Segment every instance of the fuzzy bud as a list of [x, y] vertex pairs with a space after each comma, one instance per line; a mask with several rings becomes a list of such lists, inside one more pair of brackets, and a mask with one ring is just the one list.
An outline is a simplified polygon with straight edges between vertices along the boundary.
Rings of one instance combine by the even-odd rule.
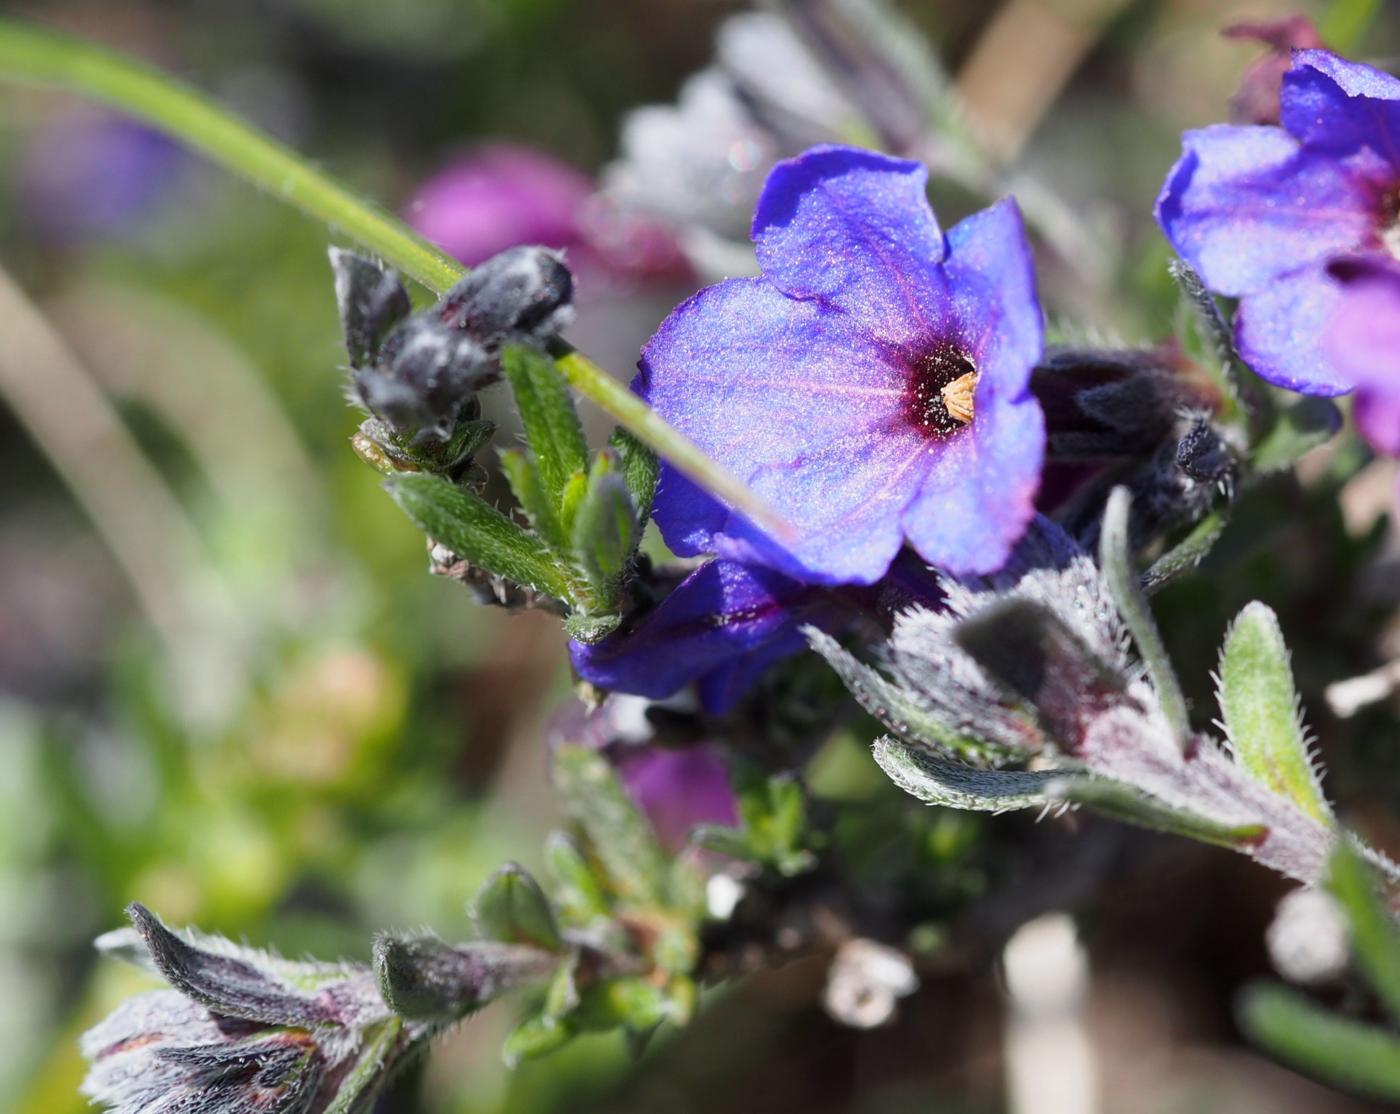
[[543, 247], [511, 247], [483, 263], [453, 287], [430, 312], [446, 327], [470, 334], [493, 354], [512, 341], [529, 340], [542, 343], [552, 338], [572, 319], [573, 278], [560, 253]]

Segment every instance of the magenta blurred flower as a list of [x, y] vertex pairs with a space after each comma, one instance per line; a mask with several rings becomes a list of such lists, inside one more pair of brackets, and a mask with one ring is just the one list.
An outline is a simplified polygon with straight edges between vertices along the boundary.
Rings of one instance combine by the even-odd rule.
[[617, 211], [607, 200], [597, 196], [593, 183], [586, 175], [550, 155], [520, 146], [490, 143], [462, 155], [423, 183], [406, 207], [406, 217], [417, 231], [471, 267], [510, 247], [528, 244], [567, 250], [572, 268], [617, 277], [684, 272], [684, 263], [672, 234], [656, 223]]
[[575, 744], [593, 749], [607, 756], [635, 804], [644, 812], [662, 842], [673, 851], [684, 846], [693, 827], [699, 824], [737, 825], [737, 807], [722, 750], [712, 743], [700, 741], [658, 740], [658, 732], [648, 710], [663, 707], [673, 716], [685, 716], [680, 702], [661, 705], [638, 695], [611, 695], [591, 711], [576, 700], [555, 715], [548, 733], [550, 745]]
[[1355, 390], [1354, 418], [1359, 431], [1378, 452], [1400, 457], [1400, 263], [1374, 256], [1336, 260], [1329, 270], [1343, 285], [1344, 292], [1325, 338], [1324, 349], [1340, 373], [1348, 377]]
[[663, 846], [673, 851], [683, 849], [693, 828], [703, 824], [733, 827], [738, 825], [737, 805], [722, 752], [713, 745], [701, 743], [677, 748], [641, 747], [622, 754], [616, 764], [624, 785], [636, 804], [647, 816]]
[[653, 515], [672, 551], [687, 556], [705, 553], [772, 568], [809, 583], [874, 583], [906, 542], [927, 562], [953, 572], [987, 572], [1000, 567], [1032, 515], [1044, 448], [1044, 418], [1027, 385], [1043, 339], [1030, 247], [1015, 202], [1003, 201], [943, 232], [926, 198], [927, 170], [923, 165], [849, 147], [818, 147], [773, 169], [757, 206], [752, 230], [762, 277], [729, 280], [705, 289], [676, 309], [646, 347], [634, 387], [661, 415], [787, 517], [796, 534], [780, 544], [664, 466]]
[[1280, 124], [1280, 95], [1283, 78], [1291, 66], [1293, 49], [1323, 49], [1324, 44], [1313, 22], [1306, 16], [1295, 15], [1276, 19], [1241, 22], [1225, 28], [1223, 34], [1229, 38], [1257, 41], [1271, 49], [1250, 65], [1243, 76], [1240, 86], [1230, 103], [1230, 122], [1236, 124]]

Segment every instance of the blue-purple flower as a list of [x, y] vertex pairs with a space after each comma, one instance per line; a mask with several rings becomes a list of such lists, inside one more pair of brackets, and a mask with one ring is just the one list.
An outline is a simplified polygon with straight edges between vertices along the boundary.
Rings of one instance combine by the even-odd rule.
[[1324, 349], [1338, 371], [1356, 391], [1353, 413], [1358, 430], [1377, 451], [1400, 458], [1400, 264], [1374, 257], [1340, 259], [1331, 266], [1331, 273], [1343, 286], [1344, 294], [1324, 339]]
[[573, 641], [570, 646], [572, 665], [581, 677], [607, 690], [659, 699], [671, 696], [687, 684], [695, 681], [703, 707], [712, 714], [726, 711], [774, 664], [807, 648], [801, 628], [807, 624], [832, 632], [847, 623], [856, 612], [847, 602], [825, 589], [800, 582], [769, 569], [717, 558], [693, 572], [635, 626], [592, 645]]
[[1341, 288], [1328, 272], [1328, 261], [1339, 254], [1364, 253], [1382, 257], [1400, 254], [1400, 79], [1320, 50], [1296, 51], [1280, 92], [1281, 127], [1217, 125], [1184, 134], [1182, 156], [1169, 174], [1157, 204], [1157, 217], [1168, 239], [1215, 292], [1240, 299], [1234, 327], [1241, 356], [1269, 382], [1306, 393], [1331, 395], [1346, 392], [1353, 384], [1322, 350], [1323, 331], [1341, 299]]
[[887, 626], [895, 613], [912, 604], [935, 606], [942, 600], [938, 579], [920, 560], [905, 552], [876, 586], [820, 586], [798, 581], [766, 567], [715, 558], [690, 574], [653, 610], [636, 623], [595, 644], [570, 643], [574, 669], [582, 678], [608, 690], [663, 700], [694, 681], [703, 708], [714, 715], [730, 710], [773, 665], [808, 648], [807, 627], [837, 635], [859, 618]]
[[1042, 347], [1042, 324], [1030, 252], [1017, 206], [1008, 199], [942, 233], [925, 197], [927, 171], [922, 165], [850, 148], [819, 147], [775, 167], [759, 200], [752, 231], [762, 275], [713, 285], [678, 307], [646, 347], [634, 388], [666, 418], [783, 515], [795, 529], [779, 543], [668, 468], [663, 471], [654, 514], [667, 543], [683, 556], [707, 553], [773, 568], [808, 583], [874, 583], [906, 542], [931, 564], [957, 572], [985, 572], [999, 567], [1031, 517], [1045, 443], [1042, 415], [1027, 386]]

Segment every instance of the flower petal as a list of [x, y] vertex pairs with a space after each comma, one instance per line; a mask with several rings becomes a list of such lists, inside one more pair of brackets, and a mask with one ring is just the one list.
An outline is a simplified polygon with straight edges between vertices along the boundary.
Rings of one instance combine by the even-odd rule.
[[1358, 391], [1353, 412], [1358, 431], [1377, 451], [1390, 456], [1400, 456], [1400, 389], [1393, 388], [1388, 391], [1367, 387]]
[[1324, 350], [1341, 373], [1358, 389], [1354, 410], [1358, 431], [1380, 452], [1400, 456], [1400, 265], [1378, 257], [1362, 257], [1338, 261], [1330, 270], [1344, 285], [1338, 311], [1333, 315], [1324, 340]]
[[753, 556], [812, 582], [872, 582], [882, 575], [902, 543], [897, 517], [921, 482], [925, 442], [904, 420], [906, 374], [891, 349], [866, 335], [848, 317], [821, 304], [788, 298], [764, 280], [740, 279], [708, 288], [677, 309], [647, 346], [634, 388], [664, 417], [784, 515], [797, 531], [780, 546], [740, 517], [723, 510], [667, 468], [653, 513], [666, 541], [681, 554], [721, 548], [712, 538], [721, 531], [734, 540], [731, 555]]
[[1324, 50], [1296, 51], [1290, 71], [1284, 76], [1280, 99], [1281, 117], [1284, 128], [1303, 143], [1320, 151], [1344, 154], [1366, 147], [1382, 156], [1393, 167], [1400, 167], [1400, 78], [1363, 64], [1351, 62]]
[[925, 165], [852, 148], [824, 146], [776, 165], [757, 204], [752, 229], [758, 260], [766, 278], [792, 297], [820, 300], [859, 319], [873, 336], [900, 344], [927, 330], [931, 280], [947, 249], [926, 195], [927, 171]]
[[959, 222], [948, 234], [949, 253], [943, 268], [949, 305], [980, 373], [977, 399], [980, 404], [986, 392], [1013, 399], [1027, 393], [1032, 369], [1041, 356], [1043, 344], [1043, 319], [1038, 299], [1033, 257], [1019, 207], [1013, 199], [1007, 198]]
[[1037, 296], [1033, 262], [1016, 202], [1005, 200], [962, 221], [948, 233], [949, 255], [943, 269], [956, 332], [963, 340], [979, 372], [972, 425], [954, 437], [928, 444], [929, 465], [919, 492], [902, 514], [903, 531], [915, 550], [928, 562], [953, 573], [985, 573], [1000, 567], [1033, 515], [1046, 439], [1041, 408], [1029, 391], [1030, 375], [1043, 347], [1043, 323]]
[[932, 565], [966, 574], [993, 572], [1002, 565], [1034, 515], [1045, 441], [1043, 412], [1033, 399], [1007, 398], [991, 391], [984, 397], [979, 389], [976, 421], [969, 433], [934, 446], [929, 455], [935, 459], [919, 492], [902, 515], [903, 530], [915, 550]]
[[1169, 241], [1215, 291], [1235, 297], [1267, 289], [1279, 275], [1367, 243], [1373, 234], [1375, 200], [1370, 183], [1333, 157], [1301, 149], [1297, 141], [1278, 127], [1217, 125], [1183, 134], [1183, 156], [1171, 170], [1157, 203], [1157, 219]]
[[1380, 256], [1357, 256], [1335, 261], [1329, 270], [1342, 284], [1344, 292], [1336, 312], [1332, 317], [1324, 342], [1324, 349], [1331, 360], [1355, 387], [1372, 386], [1400, 392], [1400, 265]]
[[1281, 277], [1265, 289], [1242, 299], [1235, 315], [1236, 343], [1241, 356], [1257, 374], [1275, 385], [1308, 394], [1333, 395], [1345, 393], [1353, 385], [1327, 358], [1322, 347], [1323, 332], [1341, 301], [1341, 287], [1322, 266], [1312, 266]]
[[[689, 575], [640, 625], [591, 645], [570, 643], [571, 660], [580, 676], [604, 688], [659, 699], [671, 695], [692, 680], [702, 679], [701, 695], [708, 711], [724, 711], [774, 662], [801, 651], [807, 645], [799, 627], [809, 623], [828, 629], [841, 621], [845, 613], [824, 593], [771, 570], [715, 559]], [[705, 684], [704, 677], [720, 670], [718, 684]]]

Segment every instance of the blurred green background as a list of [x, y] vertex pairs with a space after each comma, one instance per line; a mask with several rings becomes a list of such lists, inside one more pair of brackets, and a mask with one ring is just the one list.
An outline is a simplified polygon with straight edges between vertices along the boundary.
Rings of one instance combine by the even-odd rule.
[[[422, 540], [347, 446], [358, 419], [344, 400], [325, 231], [232, 179], [171, 150], [155, 149], [129, 173], [90, 138], [107, 118], [67, 98], [0, 86], [0, 342], [26, 357], [0, 387], [0, 1110], [39, 1114], [84, 1110], [75, 1037], [142, 980], [96, 958], [89, 945], [137, 897], [165, 917], [298, 955], [365, 957], [375, 928], [426, 924], [449, 936], [464, 929], [462, 902], [502, 858], [534, 863], [541, 835], [556, 818], [543, 773], [542, 724], [568, 687], [561, 630], [547, 616], [475, 609], [457, 585], [428, 577]], [[741, 5], [717, 0], [210, 0], [179, 3], [100, 0], [7, 5], [7, 10], [108, 43], [182, 74], [392, 208], [465, 147], [490, 139], [531, 145], [591, 173], [617, 154], [618, 122], [628, 109], [673, 97], [683, 77], [706, 64], [715, 25]], [[972, 59], [965, 94], [993, 125], [1002, 111], [1029, 135], [1021, 161], [1107, 231], [1120, 252], [1102, 302], [1047, 284], [1051, 309], [1104, 333], [1143, 341], [1166, 331], [1170, 312], [1150, 205], [1184, 128], [1218, 119], [1256, 47], [1220, 38], [1223, 23], [1297, 10], [1374, 23], [1362, 56], [1383, 57], [1396, 43], [1392, 16], [1370, 4], [911, 0], [901, 5], [955, 75]], [[716, 998], [694, 1026], [633, 1064], [619, 1041], [596, 1037], [511, 1075], [497, 1055], [509, 1005], [467, 1022], [388, 1108], [433, 1111], [998, 1111], [1002, 1105], [996, 979], [957, 970], [930, 984], [890, 1031], [841, 1032], [815, 1006], [821, 971], [799, 963]], [[1228, 1016], [1232, 989], [1264, 965], [1258, 941], [1279, 885], [1223, 855], [1143, 842], [1142, 875], [1121, 877], [1098, 915], [1094, 1023], [1103, 1035], [1107, 1110], [1323, 1111], [1360, 1109], [1270, 1065], [1241, 1046]], [[584, 309], [591, 350], [621, 375], [677, 293], [643, 291], [629, 303], [600, 297]], [[1201, 589], [1175, 606], [1208, 604], [1202, 642], [1217, 638], [1236, 592]], [[1353, 806], [1394, 817], [1394, 788], [1367, 791], [1352, 778]], [[33, 167], [57, 148], [77, 161], [35, 193]], [[1027, 106], [1021, 82], [1049, 69], [1049, 93]], [[1080, 30], [1068, 45], [1038, 32], [1047, 16]], [[1301, 667], [1339, 675], [1353, 663], [1308, 658]], [[851, 791], [876, 791], [858, 760]], [[1171, 637], [1194, 650], [1196, 634], [1184, 623]]]

